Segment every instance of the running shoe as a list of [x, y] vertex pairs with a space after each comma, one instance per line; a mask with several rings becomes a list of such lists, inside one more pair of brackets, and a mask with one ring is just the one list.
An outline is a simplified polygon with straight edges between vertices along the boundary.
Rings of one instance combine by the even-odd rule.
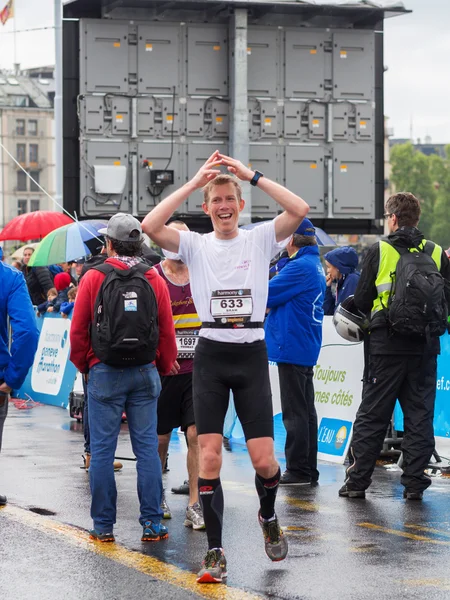
[[213, 549], [208, 551], [202, 563], [202, 567], [197, 576], [197, 583], [224, 583], [227, 577], [227, 563], [222, 549]]
[[201, 530], [205, 529], [205, 524], [201, 506], [198, 502], [197, 502], [192, 505], [188, 505], [186, 509], [185, 519], [184, 524], [187, 527], [191, 527], [195, 530]]
[[162, 524], [156, 524], [151, 521], [144, 522], [143, 533], [141, 539], [142, 542], [149, 541], [159, 541], [168, 538], [168, 529]]
[[185, 495], [189, 495], [189, 480], [185, 480], [183, 484], [177, 487], [175, 487], [171, 488], [172, 493], [177, 494]]
[[279, 480], [280, 485], [294, 485], [303, 486], [311, 484], [311, 477], [301, 477], [294, 474], [286, 470], [281, 476], [280, 481]]
[[365, 497], [365, 490], [355, 489], [350, 488], [349, 489], [348, 484], [345, 484], [340, 488], [338, 493], [340, 497], [356, 498], [360, 498], [364, 499]]
[[115, 542], [115, 538], [113, 533], [111, 532], [100, 532], [94, 529], [93, 529], [89, 531], [90, 537], [92, 539], [101, 542]]
[[258, 520], [263, 532], [266, 554], [273, 562], [284, 560], [288, 552], [288, 542], [283, 533], [279, 525], [277, 516], [275, 514], [273, 519], [267, 521], [262, 518], [259, 510], [258, 515]]
[[408, 491], [406, 488], [403, 492], [403, 498], [408, 500], [421, 501], [423, 498], [423, 492], [412, 491]]
[[171, 511], [166, 500], [165, 495], [165, 491], [163, 488], [162, 498], [160, 507], [163, 512], [163, 519], [171, 519], [172, 517]]

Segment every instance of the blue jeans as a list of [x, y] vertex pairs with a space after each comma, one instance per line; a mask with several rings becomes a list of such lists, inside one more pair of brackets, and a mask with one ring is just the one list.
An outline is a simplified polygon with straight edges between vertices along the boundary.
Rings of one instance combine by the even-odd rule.
[[82, 379], [84, 396], [83, 417], [83, 430], [85, 442], [84, 446], [84, 450], [86, 454], [91, 454], [90, 443], [89, 416], [88, 407], [88, 386], [86, 383], [84, 374]]
[[90, 369], [88, 386], [91, 459], [89, 474], [92, 498], [91, 513], [95, 528], [98, 532], [107, 533], [112, 532], [116, 519], [117, 488], [116, 490], [113, 464], [121, 423], [122, 412], [126, 412], [133, 452], [137, 459], [137, 487], [140, 504], [140, 522], [142, 526], [147, 520], [159, 524], [163, 515], [160, 506], [162, 494], [162, 478], [161, 465], [158, 454], [157, 421], [157, 401], [161, 388], [160, 380], [156, 367], [152, 364], [128, 368], [116, 368], [100, 363]]

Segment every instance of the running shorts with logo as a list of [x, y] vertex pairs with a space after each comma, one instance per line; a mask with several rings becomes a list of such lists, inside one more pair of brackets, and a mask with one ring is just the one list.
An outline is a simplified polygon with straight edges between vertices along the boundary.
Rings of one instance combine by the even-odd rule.
[[235, 343], [221, 342], [200, 338], [195, 351], [193, 385], [195, 423], [199, 434], [217, 433], [222, 435], [231, 390], [233, 394], [236, 411], [242, 425], [246, 441], [256, 438], [269, 437], [273, 438], [273, 411], [266, 345], [264, 339], [249, 343]]
[[157, 431], [158, 435], [164, 435], [179, 427], [185, 432], [188, 427], [195, 424], [192, 391], [192, 372], [177, 375], [161, 377], [162, 388], [158, 403], [158, 416]]

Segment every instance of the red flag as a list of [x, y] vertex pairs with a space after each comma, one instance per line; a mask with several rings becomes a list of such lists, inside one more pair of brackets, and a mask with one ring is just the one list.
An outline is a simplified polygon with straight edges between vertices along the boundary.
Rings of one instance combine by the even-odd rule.
[[0, 12], [0, 20], [3, 25], [5, 25], [8, 20], [9, 19], [14, 17], [14, 0], [9, 0], [9, 1], [5, 6]]

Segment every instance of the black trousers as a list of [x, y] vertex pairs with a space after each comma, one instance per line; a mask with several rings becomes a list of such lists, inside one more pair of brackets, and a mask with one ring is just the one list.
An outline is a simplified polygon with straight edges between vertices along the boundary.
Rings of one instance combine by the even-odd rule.
[[437, 356], [417, 356], [371, 355], [369, 359], [368, 381], [363, 384], [362, 401], [357, 413], [354, 425], [351, 452], [354, 461], [347, 471], [347, 486], [352, 489], [365, 489], [369, 487], [373, 471], [384, 441], [385, 436], [397, 399], [400, 403], [404, 414], [403, 463], [402, 483], [408, 491], [422, 492], [431, 484], [431, 479], [424, 474], [435, 447], [433, 423], [436, 387]]
[[3, 430], [8, 411], [8, 403], [9, 395], [0, 393], [0, 451], [2, 446]]
[[282, 412], [283, 421], [287, 434], [285, 447], [286, 467], [288, 471], [302, 478], [310, 478], [316, 482], [320, 476], [317, 467], [317, 448], [318, 430], [317, 415], [314, 402], [313, 368], [290, 364], [278, 363]]

